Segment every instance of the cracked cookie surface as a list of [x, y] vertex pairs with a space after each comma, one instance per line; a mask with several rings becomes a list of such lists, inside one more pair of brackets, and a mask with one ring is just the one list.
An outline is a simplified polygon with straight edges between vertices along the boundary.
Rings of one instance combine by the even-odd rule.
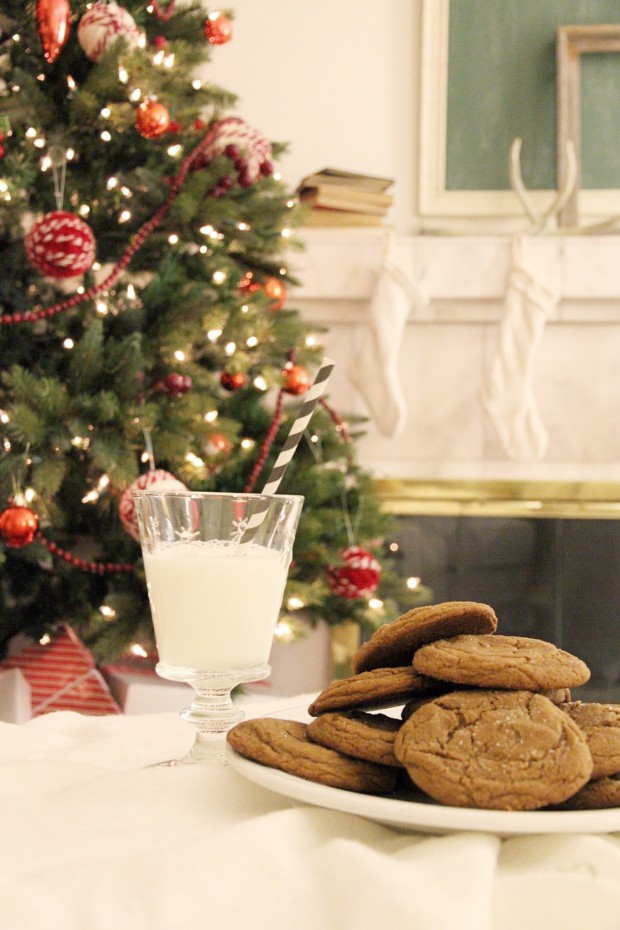
[[343, 713], [327, 713], [321, 715], [308, 724], [308, 735], [311, 740], [349, 756], [393, 767], [402, 768], [401, 764], [394, 755], [394, 741], [403, 721], [383, 714], [374, 714], [361, 711], [351, 711]]
[[466, 601], [451, 601], [429, 606], [414, 608], [397, 619], [378, 628], [368, 641], [361, 646], [353, 657], [352, 666], [354, 674], [378, 668], [409, 665], [416, 650], [420, 647], [435, 640], [463, 634], [492, 634], [498, 626], [495, 612], [488, 604]]
[[592, 779], [614, 775], [620, 773], [620, 705], [591, 702], [586, 704], [578, 701], [564, 704], [562, 708], [577, 724], [585, 735], [593, 760], [593, 767]]
[[436, 801], [454, 806], [506, 810], [535, 810], [548, 805], [563, 803], [591, 779], [592, 758], [584, 735], [571, 718], [542, 695], [526, 691], [482, 691], [453, 692], [439, 697], [416, 710], [402, 726], [395, 741], [395, 754], [405, 767], [412, 781]]
[[420, 673], [459, 685], [473, 685], [477, 687], [540, 691], [551, 689], [576, 687], [588, 681], [590, 674], [588, 667], [581, 659], [545, 641], [525, 637], [497, 635], [462, 635], [448, 639], [438, 640], [418, 650], [413, 657], [413, 666]]
[[311, 781], [346, 790], [368, 793], [385, 793], [393, 791], [396, 785], [397, 770], [393, 768], [347, 757], [333, 750], [311, 742], [307, 735], [307, 723], [271, 718], [261, 718], [240, 722], [227, 733], [227, 741], [232, 748], [241, 755], [253, 761]]
[[447, 688], [444, 684], [420, 674], [409, 665], [404, 667], [394, 667], [375, 669], [332, 682], [314, 699], [307, 710], [312, 717], [330, 711], [357, 709], [380, 709], [397, 705], [406, 701], [414, 695], [443, 693]]

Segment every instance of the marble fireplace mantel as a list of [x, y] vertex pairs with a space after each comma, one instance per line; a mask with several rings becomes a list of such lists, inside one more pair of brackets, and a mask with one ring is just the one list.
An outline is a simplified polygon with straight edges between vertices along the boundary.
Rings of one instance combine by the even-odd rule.
[[329, 396], [339, 412], [369, 416], [366, 435], [359, 445], [361, 461], [380, 479], [401, 483], [474, 482], [563, 483], [567, 489], [605, 484], [605, 497], [620, 479], [620, 236], [544, 236], [516, 239], [510, 236], [398, 236], [376, 229], [304, 229], [305, 251], [293, 255], [289, 264], [302, 284], [291, 290], [289, 302], [310, 324], [327, 328], [319, 337], [336, 363]]

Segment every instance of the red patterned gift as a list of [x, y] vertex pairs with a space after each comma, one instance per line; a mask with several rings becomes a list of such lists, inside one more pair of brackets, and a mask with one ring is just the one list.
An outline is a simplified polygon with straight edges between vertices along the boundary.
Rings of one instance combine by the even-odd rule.
[[112, 696], [103, 678], [96, 668], [92, 655], [69, 625], [64, 624], [56, 635], [47, 642], [27, 646], [18, 653], [0, 662], [0, 669], [19, 668], [30, 685], [33, 717], [60, 710], [69, 710], [89, 715], [120, 714], [121, 709]]

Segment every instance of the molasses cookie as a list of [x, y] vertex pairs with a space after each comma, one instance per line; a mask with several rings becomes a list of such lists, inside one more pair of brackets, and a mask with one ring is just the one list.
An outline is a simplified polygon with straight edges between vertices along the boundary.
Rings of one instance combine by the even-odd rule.
[[463, 634], [493, 634], [497, 627], [497, 618], [492, 608], [486, 604], [464, 601], [456, 601], [411, 609], [396, 620], [378, 628], [368, 641], [359, 648], [352, 661], [353, 672], [358, 673], [378, 668], [410, 665], [414, 653], [420, 647], [435, 640]]
[[584, 735], [571, 718], [542, 695], [524, 691], [452, 691], [418, 708], [402, 726], [396, 738], [394, 751], [415, 784], [437, 801], [450, 805], [501, 810], [533, 810], [565, 801], [587, 783], [592, 771], [592, 759]]
[[581, 659], [545, 641], [525, 637], [496, 635], [462, 635], [448, 639], [438, 640], [418, 650], [413, 659], [413, 667], [422, 674], [455, 684], [492, 688], [539, 691], [578, 686], [586, 682], [590, 676], [589, 668]]
[[620, 807], [620, 773], [610, 776], [605, 776], [589, 782], [571, 797], [562, 805], [562, 809], [580, 810], [587, 809], [602, 809]]
[[562, 709], [574, 720], [585, 735], [593, 760], [593, 767], [592, 780], [620, 773], [620, 705], [614, 704], [571, 702], [562, 705]]
[[394, 667], [375, 669], [332, 682], [315, 699], [307, 710], [312, 717], [330, 711], [338, 711], [354, 709], [380, 709], [398, 705], [418, 694], [439, 694], [445, 692], [446, 688], [445, 684], [428, 678], [420, 674], [409, 665], [401, 668]]
[[333, 750], [311, 742], [307, 736], [307, 725], [299, 722], [269, 718], [241, 721], [227, 733], [227, 742], [239, 754], [256, 762], [314, 782], [355, 792], [374, 793], [386, 793], [394, 790], [397, 780], [396, 769], [347, 757]]
[[328, 713], [320, 715], [308, 725], [308, 737], [314, 742], [349, 756], [384, 765], [402, 768], [401, 763], [396, 759], [393, 749], [397, 732], [402, 724], [402, 720], [382, 714], [373, 714], [360, 711], [351, 711], [344, 713]]

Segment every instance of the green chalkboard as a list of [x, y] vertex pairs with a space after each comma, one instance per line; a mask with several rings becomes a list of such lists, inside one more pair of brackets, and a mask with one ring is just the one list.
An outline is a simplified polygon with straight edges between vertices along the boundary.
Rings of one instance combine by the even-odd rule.
[[[513, 139], [519, 135], [523, 140], [521, 162], [524, 181], [529, 189], [551, 189], [556, 187], [555, 43], [557, 26], [565, 24], [620, 23], [620, 0], [450, 0], [445, 190], [508, 190], [508, 156]], [[581, 55], [581, 189], [620, 188], [620, 53]]]

